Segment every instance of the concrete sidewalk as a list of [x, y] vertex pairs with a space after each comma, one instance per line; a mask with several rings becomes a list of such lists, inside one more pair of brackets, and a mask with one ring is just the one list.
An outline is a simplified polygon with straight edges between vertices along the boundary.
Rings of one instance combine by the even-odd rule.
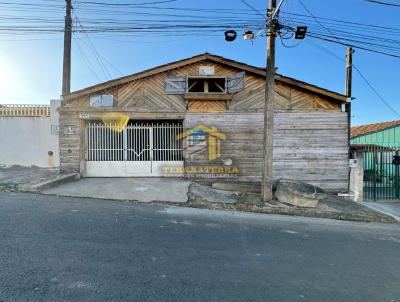
[[362, 204], [369, 207], [370, 208], [390, 216], [397, 220], [399, 223], [400, 221], [400, 201], [387, 201], [381, 202], [363, 202]]
[[25, 167], [16, 165], [12, 166], [0, 166], [0, 191], [24, 191], [29, 190], [29, 188], [35, 185], [62, 177], [63, 175], [58, 168], [42, 168], [34, 166], [29, 167]]
[[94, 198], [120, 200], [124, 200], [144, 202], [160, 202], [185, 203], [189, 200], [187, 195], [189, 188], [190, 182], [182, 179], [162, 178], [85, 178], [74, 182], [64, 184], [41, 192], [41, 193], [61, 196]]

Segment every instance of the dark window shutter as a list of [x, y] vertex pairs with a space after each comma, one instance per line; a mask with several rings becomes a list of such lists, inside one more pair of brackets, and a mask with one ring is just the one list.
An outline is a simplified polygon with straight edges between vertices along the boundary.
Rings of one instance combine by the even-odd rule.
[[228, 76], [227, 79], [227, 91], [231, 93], [232, 92], [237, 92], [243, 90], [245, 87], [245, 72], [241, 72], [239, 73], [233, 74]]
[[186, 77], [168, 76], [167, 75], [165, 82], [165, 87], [166, 93], [171, 94], [184, 94], [186, 91]]

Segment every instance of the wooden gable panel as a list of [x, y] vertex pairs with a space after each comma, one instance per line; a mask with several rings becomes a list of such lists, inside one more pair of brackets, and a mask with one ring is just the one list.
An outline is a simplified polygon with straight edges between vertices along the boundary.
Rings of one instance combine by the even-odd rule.
[[229, 109], [233, 111], [252, 111], [263, 108], [265, 96], [264, 95], [264, 91], [265, 81], [262, 80], [262, 78], [247, 74], [245, 80], [245, 89], [239, 92], [234, 94], [232, 101], [230, 104]]
[[341, 111], [341, 107], [340, 104], [330, 102], [323, 98], [316, 95], [314, 95], [314, 108], [319, 109], [330, 110]]
[[[265, 70], [261, 68], [253, 66], [208, 53], [204, 53], [196, 56], [156, 67], [134, 74], [112, 80], [76, 91], [64, 96], [64, 100], [68, 100], [75, 99], [81, 96], [88, 95], [94, 93], [98, 93], [104, 90], [124, 85], [131, 82], [164, 73], [170, 73], [180, 68], [197, 64], [213, 64], [234, 69], [238, 71], [243, 71], [250, 74], [256, 75], [259, 77], [264, 78], [265, 74]], [[305, 90], [313, 94], [318, 94], [339, 102], [339, 103], [343, 103], [347, 101], [346, 96], [311, 84], [278, 74], [276, 76], [277, 83], [278, 82]]]
[[226, 111], [226, 101], [220, 101], [222, 100], [217, 101], [213, 100], [205, 100], [207, 101], [201, 100], [191, 100], [189, 101], [188, 102], [188, 112], [222, 112]]
[[[275, 88], [275, 110], [280, 111], [332, 111], [340, 111], [340, 105], [318, 96], [290, 86], [282, 83], [276, 83]], [[246, 88], [241, 92], [234, 94], [232, 101], [230, 104], [229, 109], [233, 111], [262, 111], [264, 107], [265, 97], [265, 83], [261, 78], [249, 75], [246, 75]]]
[[314, 100], [312, 95], [296, 89], [291, 89], [291, 104], [290, 109], [295, 110], [313, 109], [313, 105]]
[[275, 87], [275, 109], [286, 110], [290, 110], [292, 106], [292, 102], [291, 98], [292, 98], [291, 88], [285, 85], [276, 83]]
[[181, 112], [186, 111], [186, 103], [183, 95], [177, 95], [167, 94], [165, 90], [165, 79], [169, 76], [198, 76], [200, 66], [210, 66], [214, 67], [216, 76], [217, 75], [225, 76], [236, 72], [238, 71], [232, 68], [227, 68], [221, 65], [205, 61], [175, 69], [173, 72], [155, 75], [147, 78], [138, 80], [124, 85], [119, 89], [118, 96], [118, 107], [126, 109], [134, 109], [140, 111], [168, 111]]
[[[215, 71], [215, 75], [222, 76], [227, 76], [237, 73], [239, 70], [229, 66], [206, 60], [188, 65], [172, 70], [167, 73], [161, 73], [127, 83], [109, 90], [99, 91], [99, 93], [112, 94], [115, 96], [116, 109], [123, 109], [141, 112], [186, 112], [186, 104], [184, 95], [177, 95], [167, 94], [165, 90], [165, 79], [169, 76], [175, 76], [182, 77], [199, 75], [199, 70], [200, 66], [208, 66], [213, 67]], [[276, 111], [340, 111], [340, 104], [330, 101], [323, 97], [317, 95], [281, 82], [276, 82], [275, 107]], [[241, 91], [229, 94], [232, 99], [229, 103], [229, 110], [237, 112], [253, 112], [262, 111], [264, 107], [265, 97], [265, 82], [262, 77], [249, 73], [245, 73], [245, 88]], [[89, 108], [87, 96], [70, 101], [70, 107], [81, 108]]]
[[118, 98], [118, 108], [133, 109], [140, 111], [171, 111], [178, 112], [185, 111], [185, 103], [182, 96], [166, 94], [164, 85], [165, 75], [156, 75], [158, 76], [151, 77], [133, 82], [123, 86], [119, 89]]

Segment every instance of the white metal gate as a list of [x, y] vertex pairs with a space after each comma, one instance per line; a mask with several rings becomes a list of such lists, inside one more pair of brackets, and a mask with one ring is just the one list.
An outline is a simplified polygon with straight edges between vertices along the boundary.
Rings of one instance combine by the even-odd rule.
[[139, 122], [132, 123], [122, 129], [119, 124], [106, 124], [99, 122], [87, 123], [86, 130], [86, 177], [100, 177], [163, 176], [163, 168], [168, 166], [183, 167], [183, 153], [182, 142], [176, 139], [178, 134], [183, 131], [182, 123], [178, 122], [164, 122], [160, 123], [154, 122]]

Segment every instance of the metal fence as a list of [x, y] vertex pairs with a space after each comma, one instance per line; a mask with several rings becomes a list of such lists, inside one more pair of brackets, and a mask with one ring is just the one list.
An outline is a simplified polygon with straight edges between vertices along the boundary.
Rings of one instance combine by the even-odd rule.
[[364, 198], [368, 200], [400, 200], [400, 147], [391, 147], [375, 145], [365, 145], [364, 150]]
[[0, 116], [17, 117], [46, 117], [50, 116], [50, 106], [46, 105], [34, 105], [24, 104], [26, 105], [20, 104], [0, 104]]
[[106, 124], [97, 122], [87, 124], [86, 131], [86, 160], [93, 161], [182, 161], [183, 157], [182, 152], [183, 150], [181, 141], [177, 140], [177, 137], [183, 130], [181, 123], [155, 123], [151, 122], [131, 124], [121, 129], [119, 124]]

